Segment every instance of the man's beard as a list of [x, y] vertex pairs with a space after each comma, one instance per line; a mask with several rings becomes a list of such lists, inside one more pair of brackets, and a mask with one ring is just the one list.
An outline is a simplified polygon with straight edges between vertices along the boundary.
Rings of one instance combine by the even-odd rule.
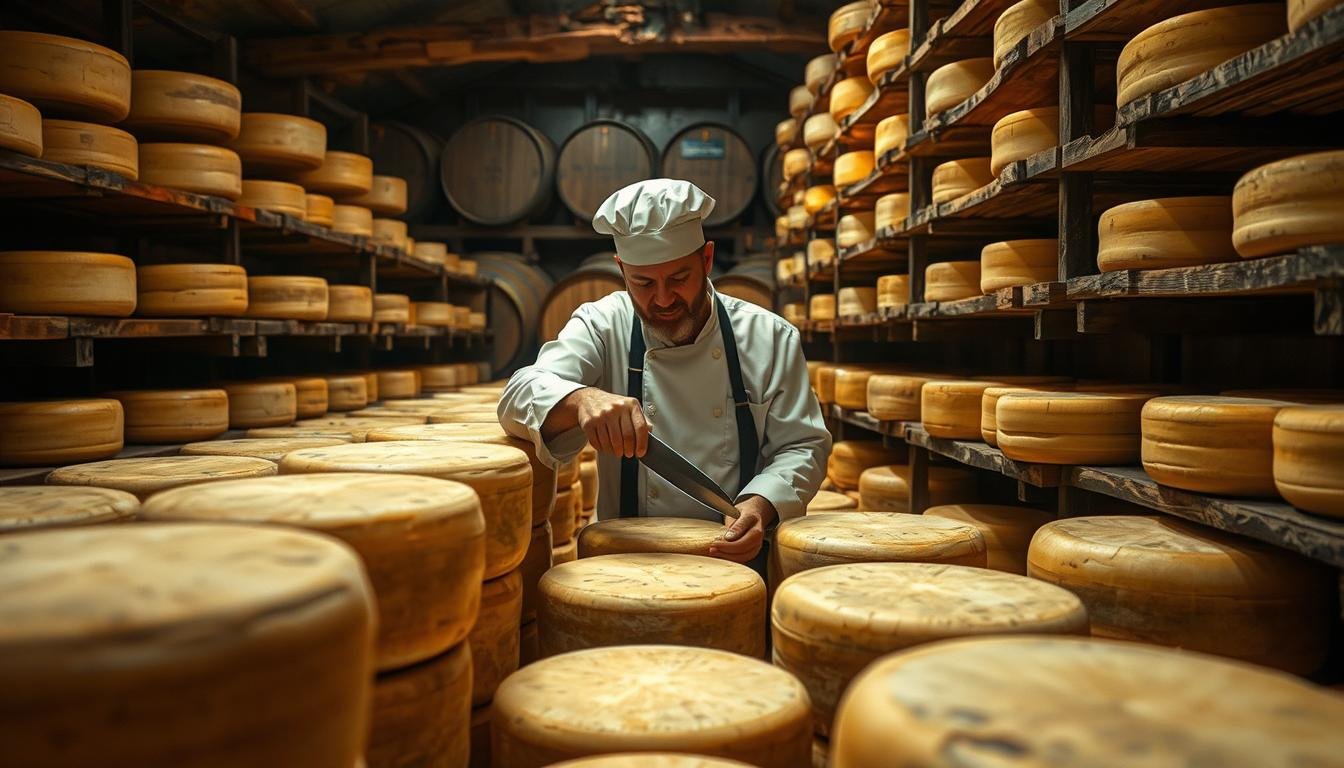
[[700, 329], [700, 319], [709, 300], [707, 279], [693, 306], [689, 306], [679, 299], [671, 308], [679, 312], [678, 319], [671, 321], [661, 320], [646, 313], [643, 308], [631, 302], [642, 323], [660, 338], [673, 345], [683, 345], [691, 342]]

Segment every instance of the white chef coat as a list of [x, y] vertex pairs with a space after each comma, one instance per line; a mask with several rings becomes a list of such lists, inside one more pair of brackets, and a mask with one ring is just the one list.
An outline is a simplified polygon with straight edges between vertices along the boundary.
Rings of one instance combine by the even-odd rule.
[[[707, 323], [692, 343], [673, 347], [645, 327], [647, 350], [643, 368], [644, 412], [655, 433], [739, 501], [747, 495], [760, 495], [773, 504], [781, 520], [801, 516], [823, 479], [832, 441], [811, 388], [797, 330], [778, 316], [755, 305], [715, 292], [726, 308], [736, 339], [745, 387], [760, 446], [759, 473], [744, 487], [740, 487], [738, 437], [725, 354], [717, 313], [712, 306]], [[577, 427], [546, 443], [539, 432], [552, 407], [573, 391], [588, 386], [625, 395], [633, 309], [628, 293], [621, 290], [577, 309], [557, 339], [542, 346], [536, 363], [516, 371], [505, 388], [498, 409], [501, 424], [512, 434], [533, 442], [542, 461], [551, 466], [574, 457], [586, 443], [586, 435]], [[644, 516], [695, 517], [721, 522], [722, 517], [639, 465], [639, 498]], [[599, 520], [620, 517], [620, 457], [599, 452]]]

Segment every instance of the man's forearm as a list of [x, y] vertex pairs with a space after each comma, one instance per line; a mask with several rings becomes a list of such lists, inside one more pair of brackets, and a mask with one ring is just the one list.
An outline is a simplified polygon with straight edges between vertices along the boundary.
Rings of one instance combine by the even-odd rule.
[[578, 426], [578, 402], [586, 388], [575, 390], [567, 395], [552, 407], [542, 425], [540, 431], [543, 439], [548, 442]]

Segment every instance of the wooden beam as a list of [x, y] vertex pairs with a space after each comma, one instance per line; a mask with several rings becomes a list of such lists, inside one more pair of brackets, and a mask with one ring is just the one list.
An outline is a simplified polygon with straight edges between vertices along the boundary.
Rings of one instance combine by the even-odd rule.
[[314, 13], [299, 0], [262, 0], [262, 5], [275, 16], [292, 26], [307, 29], [317, 29], [319, 25], [318, 20]]

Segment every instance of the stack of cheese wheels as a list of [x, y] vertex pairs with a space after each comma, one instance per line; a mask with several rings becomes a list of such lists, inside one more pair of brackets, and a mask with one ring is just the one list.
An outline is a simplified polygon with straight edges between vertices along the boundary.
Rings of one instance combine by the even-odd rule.
[[808, 241], [806, 253], [806, 264], [809, 269], [817, 269], [833, 263], [835, 256], [835, 244], [834, 239], [818, 238]]
[[326, 318], [328, 310], [327, 282], [322, 278], [302, 276], [262, 276], [248, 278], [248, 306], [246, 315], [250, 317], [292, 320], [320, 321]]
[[242, 175], [241, 162], [236, 153], [226, 148], [200, 144], [176, 143], [140, 143], [138, 147], [139, 180], [146, 183], [170, 187], [200, 194], [217, 196], [236, 201], [242, 195]]
[[[910, 512], [918, 514], [925, 510], [910, 509], [910, 469], [903, 465], [887, 465], [864, 470], [859, 479], [860, 508], [866, 511]], [[976, 479], [973, 473], [960, 469], [940, 466], [928, 468], [927, 479], [928, 505], [944, 505], [972, 499], [976, 496]]]
[[523, 597], [523, 576], [517, 569], [503, 576], [484, 582], [481, 588], [481, 597], [479, 614], [469, 636], [472, 666], [470, 703], [472, 708], [488, 707], [500, 683], [520, 667], [521, 616]]
[[246, 174], [254, 175], [292, 174], [296, 172], [315, 169], [322, 165], [326, 151], [327, 135], [325, 126], [319, 122], [300, 116], [270, 113], [246, 113], [241, 114], [239, 134], [228, 145], [240, 155]]
[[901, 446], [887, 447], [879, 440], [845, 440], [835, 442], [827, 466], [827, 476], [839, 491], [857, 491], [859, 487], [859, 479], [862, 471], [871, 467], [902, 463], [906, 460], [906, 450]]
[[991, 146], [990, 172], [996, 177], [1011, 163], [1026, 159], [1039, 152], [1053, 149], [1059, 145], [1059, 111], [1057, 107], [1041, 107], [1011, 113], [998, 121], [993, 127], [990, 140]]
[[792, 88], [789, 93], [788, 100], [788, 106], [790, 115], [796, 119], [803, 119], [807, 116], [813, 105], [814, 96], [803, 84]]
[[983, 295], [980, 287], [981, 275], [981, 261], [942, 261], [928, 265], [925, 271], [925, 282], [924, 301], [954, 301]]
[[42, 122], [42, 159], [64, 164], [95, 167], [122, 175], [131, 180], [138, 180], [139, 172], [137, 141], [130, 133], [114, 127], [77, 121], [44, 118]]
[[936, 376], [913, 373], [877, 373], [868, 380], [866, 395], [866, 406], [870, 415], [879, 420], [912, 421], [920, 421], [921, 415], [922, 387]]
[[241, 182], [241, 193], [237, 199], [239, 205], [247, 206], [279, 214], [289, 215], [301, 220], [307, 216], [307, 200], [304, 188], [296, 184], [288, 182], [246, 179]]
[[113, 489], [70, 486], [0, 486], [0, 535], [50, 528], [64, 528], [129, 522], [136, 519], [140, 506], [139, 500], [133, 494]]
[[[876, 288], [872, 286], [851, 286], [840, 289], [838, 296], [838, 315], [844, 317], [860, 317], [876, 311]], [[860, 400], [864, 399], [861, 392]], [[862, 408], [864, 406], [860, 405], [856, 407]]]
[[6, 538], [6, 568], [0, 570], [0, 611], [6, 618], [0, 653], [7, 694], [23, 702], [23, 727], [6, 727], [6, 761], [37, 767], [102, 764], [352, 766], [362, 754], [367, 726], [376, 617], [372, 594], [357, 555], [326, 536], [263, 526], [186, 524], [107, 526], [37, 532]]
[[134, 444], [168, 444], [210, 439], [227, 432], [229, 425], [229, 402], [225, 389], [206, 389], [147, 390], [110, 392], [106, 395], [120, 402], [123, 410], [124, 440]]
[[808, 693], [793, 676], [764, 662], [717, 649], [654, 645], [587, 649], [542, 660], [511, 676], [498, 690], [492, 713], [492, 764], [514, 768], [538, 768], [571, 758], [616, 752], [674, 750], [681, 753], [733, 758], [761, 768], [796, 768], [809, 764], [812, 736]]
[[980, 288], [982, 293], [988, 294], [1003, 288], [1054, 281], [1058, 273], [1058, 240], [1053, 238], [1002, 241], [987, 245], [982, 249], [980, 267]]
[[137, 267], [136, 272], [137, 301], [136, 312], [140, 316], [163, 317], [237, 316], [245, 314], [248, 307], [248, 279], [245, 270], [240, 266], [224, 264], [160, 264]]
[[1103, 212], [1098, 223], [1098, 266], [1102, 272], [1130, 269], [1168, 268], [1237, 260], [1237, 254], [1232, 242], [1233, 222], [1232, 200], [1226, 196], [1197, 196], [1141, 200], [1115, 206]]
[[875, 129], [874, 152], [876, 158], [881, 158], [889, 152], [902, 151], [909, 134], [909, 114], [898, 114], [889, 116], [879, 121]]
[[835, 161], [833, 169], [833, 179], [836, 186], [841, 187], [852, 185], [864, 180], [874, 170], [874, 152], [870, 149], [847, 152], [838, 156]]
[[588, 557], [552, 567], [541, 580], [538, 625], [541, 654], [546, 657], [588, 648], [619, 645], [658, 644], [709, 647], [759, 658], [765, 653], [766, 587], [760, 576], [746, 566], [701, 555], [666, 553], [629, 553]]
[[932, 201], [937, 204], [951, 201], [976, 191], [993, 182], [995, 177], [990, 168], [990, 157], [978, 157], [945, 162], [935, 167], [932, 176]]
[[123, 256], [105, 253], [64, 251], [0, 251], [0, 311], [21, 314], [46, 314], [127, 317], [134, 311], [136, 304], [135, 262]]
[[596, 522], [583, 529], [578, 538], [578, 555], [581, 559], [608, 555], [646, 553], [666, 553], [690, 555], [706, 555], [713, 542], [723, 534], [724, 526], [719, 523], [701, 519], [674, 517], [641, 517], [637, 518], [618, 518]]
[[790, 150], [784, 154], [782, 162], [783, 173], [785, 180], [790, 180], [805, 173], [810, 169], [811, 157], [809, 150], [804, 147]]
[[993, 32], [993, 64], [996, 68], [1001, 66], [1008, 53], [1022, 40], [1026, 38], [1038, 27], [1049, 22], [1060, 10], [1058, 4], [1047, 0], [1022, 0], [1006, 8], [999, 16], [994, 25]]
[[276, 463], [267, 460], [243, 456], [168, 456], [164, 457], [112, 459], [62, 467], [52, 471], [45, 482], [56, 485], [73, 485], [109, 488], [126, 491], [142, 499], [161, 491], [182, 486], [236, 479], [267, 477], [277, 474]]
[[842, 216], [837, 224], [835, 244], [837, 248], [851, 248], [873, 240], [875, 235], [875, 211], [861, 211]]
[[808, 318], [813, 321], [831, 321], [835, 319], [836, 311], [835, 295], [830, 293], [813, 294], [809, 300]]
[[370, 242], [376, 245], [385, 245], [400, 250], [406, 250], [408, 235], [407, 224], [402, 221], [384, 218], [374, 218], [373, 223], [373, 234]]
[[130, 111], [132, 78], [128, 61], [116, 51], [78, 39], [34, 32], [0, 30], [0, 92], [32, 104], [48, 116], [107, 123], [122, 121]]
[[843, 564], [813, 569], [791, 576], [777, 589], [771, 612], [774, 663], [797, 677], [807, 688], [818, 733], [829, 734], [841, 694], [865, 666], [894, 651], [956, 637], [1009, 634], [1087, 635], [1088, 615], [1080, 599], [1065, 589], [1022, 576], [966, 566], [928, 563], [875, 562]]
[[1017, 574], [1026, 574], [1029, 544], [1037, 529], [1055, 519], [1055, 515], [1030, 507], [984, 504], [945, 504], [931, 507], [923, 512], [927, 516], [955, 520], [972, 525], [981, 533], [986, 545], [986, 568]]
[[373, 318], [377, 323], [410, 323], [410, 299], [407, 294], [377, 293], [373, 295], [373, 305], [374, 309]]
[[1148, 400], [1141, 412], [1141, 457], [1143, 466], [1148, 475], [1161, 484], [1196, 492], [1237, 496], [1276, 496], [1273, 472], [1273, 426], [1276, 415], [1292, 403], [1275, 400], [1210, 396], [1167, 396]]
[[370, 209], [360, 206], [337, 204], [332, 206], [332, 220], [331, 227], [333, 231], [360, 236], [369, 237], [373, 236], [373, 215]]
[[828, 184], [809, 186], [805, 191], [803, 207], [810, 216], [818, 213], [835, 200], [837, 192], [835, 186]]
[[862, 75], [842, 79], [834, 85], [830, 92], [828, 109], [832, 118], [839, 124], [860, 108], [874, 91], [874, 87], [867, 77]]
[[[831, 761], [836, 768], [884, 768], [891, 765], [930, 766], [946, 764], [949, 748], [974, 760], [987, 753], [1003, 765], [1054, 765], [1063, 753], [1076, 766], [1134, 765], [1137, 754], [1149, 765], [1215, 765], [1233, 768], [1335, 763], [1344, 745], [1338, 726], [1344, 715], [1344, 697], [1291, 676], [1207, 656], [1138, 644], [1069, 637], [991, 637], [956, 640], [894, 654], [876, 662], [856, 678], [841, 702], [831, 743]], [[999, 761], [1008, 743], [1013, 755]]]
[[836, 366], [823, 364], [817, 367], [814, 389], [819, 401], [822, 405], [833, 403], [835, 396], [835, 384]]
[[795, 143], [798, 136], [799, 128], [800, 124], [797, 118], [789, 117], [777, 123], [775, 130], [776, 147], [786, 149], [792, 147]]
[[905, 275], [884, 275], [878, 278], [876, 285], [876, 303], [878, 310], [891, 309], [902, 306], [907, 304], [909, 299], [909, 277]]
[[932, 116], [956, 106], [973, 95], [993, 77], [996, 68], [991, 58], [977, 58], [949, 63], [936, 69], [928, 77], [926, 85], [926, 114]]
[[306, 213], [304, 220], [310, 223], [331, 228], [334, 224], [334, 199], [328, 196], [310, 193], [305, 193]]
[[1257, 257], [1291, 252], [1301, 247], [1344, 242], [1344, 227], [1337, 214], [1344, 201], [1344, 151], [1329, 151], [1297, 156], [1258, 167], [1242, 177], [1235, 186], [1232, 198], [1233, 227], [1232, 242], [1241, 257]]
[[1118, 87], [1116, 105], [1120, 107], [1195, 77], [1222, 63], [1283, 34], [1287, 30], [1283, 5], [1279, 3], [1262, 3], [1200, 10], [1166, 19], [1144, 30], [1130, 40], [1121, 51], [1116, 66]]
[[1152, 392], [1042, 392], [1020, 391], [1005, 394], [999, 398], [996, 408], [997, 444], [1005, 455], [1015, 460], [1052, 464], [1130, 464], [1139, 461], [1141, 454], [1140, 414], [1144, 404], [1156, 395]]
[[1065, 378], [1060, 376], [1057, 380], [1047, 380], [1043, 377], [1038, 383], [1030, 384], [1021, 383], [1005, 384], [996, 384], [984, 390], [981, 397], [980, 420], [980, 436], [987, 444], [998, 447], [996, 410], [998, 401], [1003, 395], [1019, 391], [1030, 392], [1052, 392], [1072, 389], [1074, 385]]
[[352, 442], [351, 437], [338, 435], [320, 436], [306, 436], [210, 440], [184, 444], [180, 451], [182, 455], [209, 456], [245, 456], [265, 459], [277, 463], [288, 453], [302, 449], [332, 446]]
[[1042, 526], [1034, 536], [1029, 550], [1028, 575], [1071, 589], [1087, 606], [1094, 636], [1153, 643], [1227, 656], [1300, 674], [1312, 673], [1323, 663], [1329, 650], [1335, 574], [1328, 568], [1286, 550], [1171, 518], [1139, 516], [1097, 516], [1058, 520]]
[[877, 86], [883, 75], [903, 65], [910, 48], [910, 34], [908, 29], [897, 29], [883, 34], [874, 39], [868, 49], [866, 57], [866, 73], [871, 83]]
[[844, 511], [816, 513], [786, 521], [776, 530], [775, 551], [780, 577], [786, 578], [807, 570], [844, 563], [871, 562], [924, 562], [983, 567], [986, 562], [986, 545], [979, 531], [969, 524], [941, 518], [865, 511]]
[[293, 423], [297, 416], [297, 388], [290, 382], [234, 382], [221, 385], [228, 395], [229, 427], [235, 429], [243, 428], [284, 426]]
[[373, 317], [373, 295], [371, 287], [358, 285], [328, 285], [328, 313], [326, 319], [331, 322], [370, 322]]
[[830, 15], [828, 24], [827, 37], [829, 45], [832, 51], [841, 52], [843, 48], [861, 35], [867, 23], [869, 14], [873, 3], [869, 0], [858, 0], [841, 6]]
[[419, 394], [419, 380], [415, 370], [380, 370], [375, 372], [379, 396], [383, 400], [392, 400], [412, 398]]
[[0, 466], [36, 466], [64, 464], [109, 458], [121, 451], [124, 445], [124, 412], [120, 402], [110, 398], [96, 399], [75, 399], [26, 402], [0, 402], [0, 433], [5, 437], [0, 442]]
[[135, 70], [132, 74], [131, 104], [129, 114], [120, 124], [142, 140], [199, 142], [198, 146], [223, 144], [238, 136], [241, 120], [241, 94], [237, 87], [223, 80], [188, 72], [157, 70]]
[[910, 197], [908, 193], [890, 193], [879, 198], [874, 208], [874, 228], [879, 229], [889, 227], [895, 229], [902, 228], [904, 220], [910, 216]]
[[803, 126], [803, 140], [807, 147], [814, 151], [820, 150], [825, 144], [835, 137], [838, 127], [836, 120], [829, 112], [822, 112], [808, 117]]
[[1278, 413], [1273, 423], [1273, 479], [1278, 492], [1291, 504], [1306, 511], [1337, 518], [1344, 517], [1344, 478], [1339, 470], [1344, 463], [1344, 406], [1327, 406], [1286, 408]]
[[388, 216], [397, 216], [405, 213], [408, 205], [408, 189], [406, 180], [396, 176], [373, 174], [370, 179], [371, 186], [368, 192], [356, 195], [348, 195], [341, 201], [345, 203], [365, 207], [377, 214]]
[[820, 489], [808, 504], [806, 510], [807, 514], [834, 511], [852, 510], [858, 508], [858, 502], [844, 494]]
[[9, 116], [7, 121], [0, 125], [0, 148], [31, 157], [40, 157], [42, 153], [42, 133], [41, 116], [36, 107], [26, 101], [0, 93], [0, 109]]

